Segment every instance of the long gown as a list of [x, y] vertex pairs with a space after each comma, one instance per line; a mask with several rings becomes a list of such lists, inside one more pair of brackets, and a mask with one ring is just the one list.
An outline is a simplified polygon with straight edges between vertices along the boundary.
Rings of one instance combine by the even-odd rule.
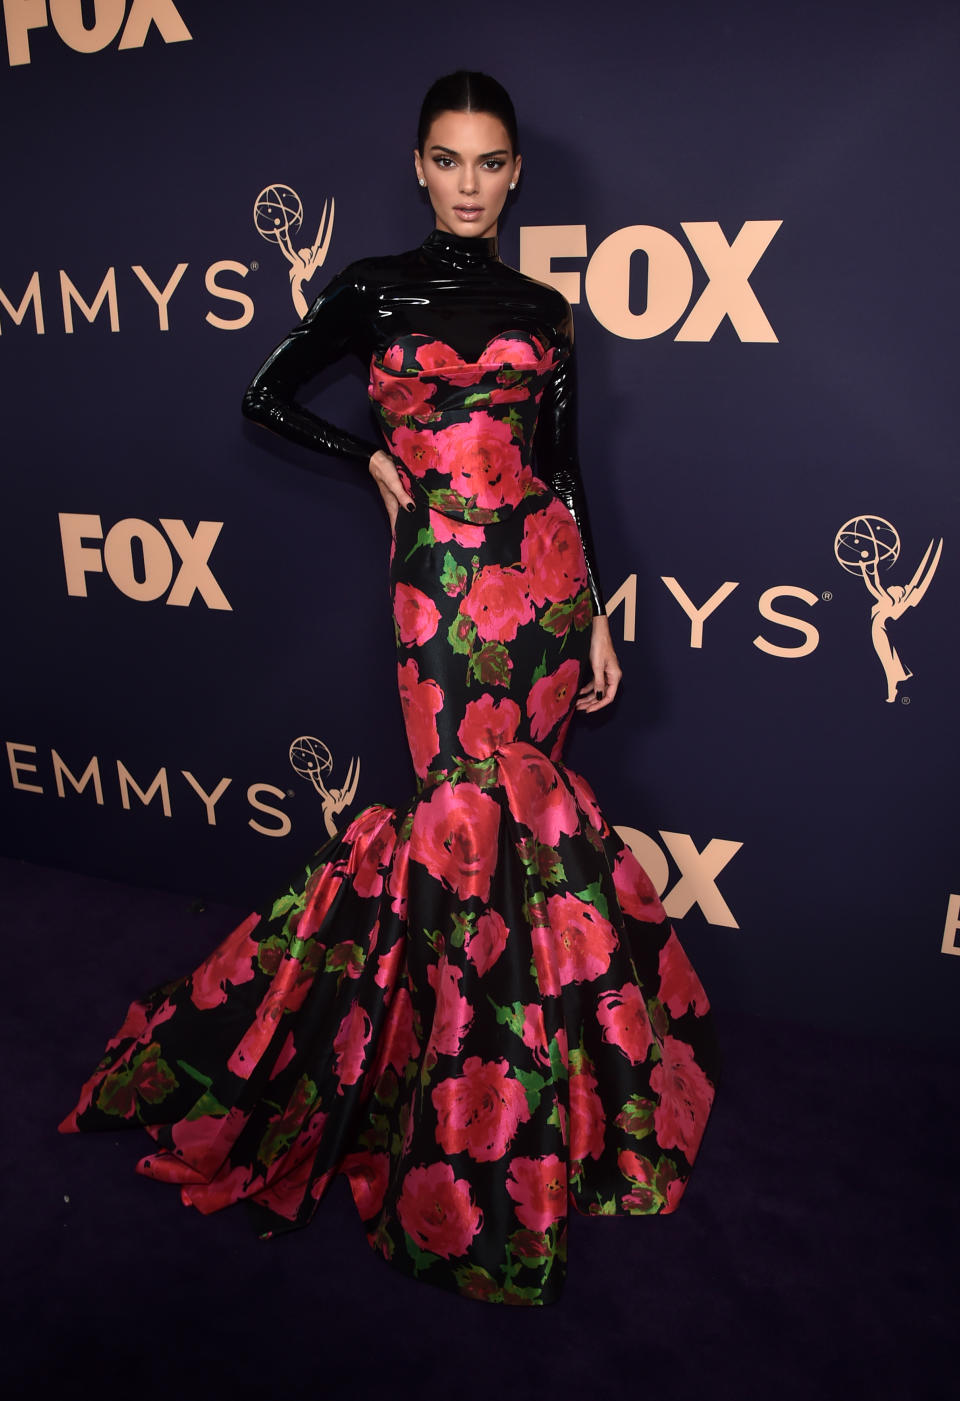
[[587, 662], [592, 613], [599, 605], [576, 457], [571, 314], [562, 296], [503, 265], [494, 243], [435, 232], [413, 253], [355, 264], [334, 280], [259, 373], [245, 399], [245, 412], [299, 442], [366, 463], [375, 446], [342, 432], [296, 403], [296, 388], [332, 359], [353, 350], [369, 364], [369, 394], [388, 446], [417, 505], [397, 519], [391, 574], [401, 704], [417, 785], [407, 808], [364, 810], [264, 908], [247, 919], [193, 972], [134, 1003], [62, 1130], [143, 1125], [157, 1144], [137, 1170], [180, 1187], [183, 1200], [206, 1214], [243, 1199], [254, 1208], [264, 1235], [307, 1224], [334, 1173], [346, 1173], [371, 1246], [400, 1271], [478, 1299], [531, 1306], [555, 1300], [565, 1271], [567, 1205], [591, 1215], [671, 1213], [684, 1191], [713, 1099], [713, 1052], [707, 998], [641, 866], [604, 820], [590, 787], [560, 759]]

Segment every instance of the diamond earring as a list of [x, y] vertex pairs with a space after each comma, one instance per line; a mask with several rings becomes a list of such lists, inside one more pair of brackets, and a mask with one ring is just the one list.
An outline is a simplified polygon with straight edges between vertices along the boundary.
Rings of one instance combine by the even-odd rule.
[[426, 186], [426, 182], [424, 178], [420, 177], [419, 180], [419, 184], [422, 188]]
[[511, 191], [516, 189], [516, 183], [515, 181], [510, 183], [509, 188]]

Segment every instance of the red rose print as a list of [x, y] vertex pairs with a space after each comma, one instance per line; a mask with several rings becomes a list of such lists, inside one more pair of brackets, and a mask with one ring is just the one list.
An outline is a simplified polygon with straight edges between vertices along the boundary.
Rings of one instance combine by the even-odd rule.
[[560, 603], [573, 599], [583, 588], [587, 581], [582, 545], [578, 529], [569, 511], [556, 497], [544, 510], [531, 514], [524, 523], [524, 533], [521, 548], [521, 564], [527, 576], [530, 592], [537, 606], [542, 608], [547, 602]]
[[479, 548], [483, 543], [485, 538], [483, 526], [458, 521], [430, 507], [428, 513], [430, 527], [438, 544], [453, 541], [462, 546], [469, 549]]
[[531, 930], [535, 967], [541, 992], [545, 995], [558, 995], [563, 985], [592, 980], [603, 975], [609, 966], [611, 953], [618, 945], [617, 936], [611, 924], [591, 905], [571, 894], [551, 895], [547, 901], [548, 927], [536, 926]]
[[561, 664], [556, 671], [536, 681], [531, 688], [526, 703], [526, 711], [531, 720], [531, 734], [535, 741], [543, 740], [549, 733], [574, 707], [580, 671], [579, 663], [570, 658]]
[[237, 985], [248, 982], [254, 975], [254, 961], [258, 948], [258, 942], [249, 936], [260, 920], [254, 914], [235, 929], [219, 947], [215, 949], [193, 974], [191, 980], [191, 1000], [196, 1008], [203, 1010], [222, 1005], [227, 999], [226, 983]]
[[649, 1160], [630, 1150], [620, 1150], [618, 1154], [618, 1165], [622, 1173], [632, 1182], [643, 1185], [650, 1185], [654, 1179], [653, 1166]]
[[546, 1232], [553, 1223], [562, 1219], [566, 1215], [567, 1192], [566, 1166], [555, 1154], [539, 1158], [516, 1158], [511, 1162], [506, 1185], [508, 1193], [516, 1203], [515, 1212], [521, 1224], [536, 1232]]
[[564, 775], [567, 782], [574, 794], [578, 806], [595, 830], [602, 832], [604, 828], [604, 820], [599, 806], [591, 788], [583, 778], [571, 770], [564, 768]]
[[365, 1052], [372, 1035], [372, 1024], [369, 1016], [363, 1007], [355, 1003], [342, 1020], [333, 1042], [336, 1061], [336, 1073], [341, 1083], [337, 1091], [342, 1094], [342, 1086], [356, 1084], [361, 1077], [364, 1068]]
[[273, 1080], [292, 1062], [296, 1054], [296, 1049], [293, 1032], [290, 1031], [275, 1061], [269, 1079]]
[[463, 971], [453, 967], [443, 958], [439, 965], [427, 967], [427, 977], [436, 999], [428, 1047], [434, 1054], [455, 1055], [459, 1053], [463, 1040], [473, 1020], [473, 1009], [469, 1001], [460, 994], [459, 986]]
[[347, 1176], [356, 1207], [362, 1220], [368, 1221], [380, 1212], [389, 1180], [390, 1160], [386, 1153], [359, 1151], [344, 1156], [338, 1171]]
[[599, 1095], [596, 1078], [587, 1071], [570, 1074], [569, 1085], [570, 1125], [570, 1161], [578, 1162], [588, 1157], [599, 1159], [604, 1149], [605, 1117], [602, 1102]]
[[431, 760], [439, 753], [440, 746], [436, 718], [443, 708], [444, 694], [439, 685], [431, 679], [420, 681], [417, 663], [413, 659], [398, 667], [398, 681], [406, 731], [414, 768], [419, 777], [426, 777]]
[[396, 850], [387, 883], [388, 891], [391, 897], [391, 911], [402, 919], [406, 919], [406, 908], [408, 881], [409, 849], [409, 840], [404, 840]]
[[533, 1053], [535, 1060], [543, 1066], [548, 1066], [550, 1062], [542, 1004], [533, 1003], [523, 1007], [524, 1019], [521, 1034], [523, 1042]]
[[671, 1036], [665, 1036], [662, 1046], [663, 1058], [654, 1068], [650, 1077], [651, 1088], [660, 1101], [654, 1113], [654, 1130], [657, 1141], [664, 1148], [678, 1147], [692, 1165], [701, 1139], [714, 1095], [713, 1087], [700, 1066], [696, 1063], [691, 1046]]
[[379, 957], [377, 965], [377, 970], [374, 980], [379, 987], [385, 990], [391, 989], [396, 982], [399, 970], [403, 962], [405, 951], [404, 939], [397, 939], [390, 949]]
[[553, 1254], [549, 1240], [541, 1233], [524, 1228], [514, 1232], [509, 1239], [509, 1244], [512, 1254], [518, 1257], [527, 1259], [546, 1258]]
[[461, 387], [474, 385], [481, 379], [484, 371], [482, 365], [465, 362], [452, 348], [439, 341], [430, 341], [419, 346], [416, 352], [415, 358], [424, 371], [432, 375], [442, 373], [442, 377], [445, 382]]
[[469, 1180], [456, 1178], [452, 1167], [445, 1162], [411, 1169], [406, 1175], [397, 1205], [398, 1216], [405, 1231], [421, 1249], [445, 1259], [465, 1255], [471, 1241], [481, 1229], [483, 1217], [474, 1200]]
[[249, 1115], [234, 1107], [226, 1115], [218, 1116], [204, 1115], [192, 1120], [181, 1119], [173, 1124], [171, 1130], [172, 1138], [179, 1157], [201, 1177], [209, 1179], [223, 1166], [237, 1138], [248, 1120]]
[[370, 367], [369, 397], [378, 404], [386, 415], [393, 418], [411, 417], [422, 419], [429, 418], [433, 412], [428, 403], [435, 391], [435, 385], [422, 381], [419, 377], [398, 375], [387, 373], [373, 360]]
[[428, 431], [416, 430], [403, 426], [395, 429], [390, 433], [390, 446], [392, 455], [416, 478], [422, 478], [429, 472], [439, 472], [444, 470], [441, 464], [440, 457], [434, 443], [434, 434]]
[[504, 1155], [520, 1124], [529, 1121], [530, 1115], [525, 1091], [518, 1081], [508, 1077], [508, 1063], [504, 1060], [485, 1062], [475, 1055], [464, 1062], [462, 1075], [443, 1080], [434, 1089], [431, 1097], [438, 1118], [436, 1139], [447, 1155], [466, 1151], [475, 1161], [494, 1161]]
[[672, 1017], [679, 1017], [692, 1005], [696, 1016], [702, 1016], [710, 1009], [706, 994], [675, 933], [671, 930], [669, 938], [661, 950], [659, 958], [659, 971], [660, 979], [659, 998], [668, 1008]]
[[[177, 1009], [168, 997], [149, 1017], [144, 1002], [136, 1001], [130, 1005], [124, 1021], [115, 1036], [108, 1041], [105, 1050], [112, 1050], [127, 1040], [139, 1041], [150, 1040], [150, 1034], [154, 1028], [169, 1020]], [[254, 924], [259, 922], [259, 916], [253, 916]]]
[[479, 363], [486, 368], [494, 368], [504, 365], [517, 369], [537, 370], [543, 352], [538, 341], [535, 348], [527, 341], [518, 337], [500, 336], [491, 341], [483, 352]]
[[558, 763], [562, 755], [567, 735], [575, 712], [572, 708], [562, 723], [557, 732], [553, 743], [549, 751], [549, 757], [554, 763]]
[[487, 693], [468, 703], [457, 734], [466, 754], [479, 759], [486, 759], [503, 746], [513, 741], [521, 718], [520, 709], [515, 702], [507, 698], [496, 701], [491, 694]]
[[358, 895], [365, 899], [378, 897], [383, 889], [383, 869], [389, 867], [396, 840], [396, 833], [390, 820], [391, 814], [388, 809], [382, 808], [374, 817], [379, 816], [379, 825], [374, 826], [368, 831], [356, 832], [347, 865], [347, 872]]
[[382, 357], [382, 363], [385, 368], [397, 373], [402, 372], [403, 366], [403, 348], [395, 343], [386, 352]]
[[437, 785], [428, 799], [418, 804], [415, 810], [410, 843], [410, 857], [424, 866], [463, 900], [475, 895], [484, 901], [488, 900], [491, 879], [496, 864], [500, 816], [499, 804], [474, 784], [463, 782], [454, 786], [445, 782]]
[[401, 641], [406, 646], [422, 646], [436, 633], [440, 618], [439, 610], [430, 598], [418, 588], [399, 581], [394, 592], [394, 614]]
[[460, 611], [472, 619], [476, 625], [478, 634], [483, 640], [503, 642], [515, 639], [520, 626], [533, 619], [533, 607], [523, 578], [517, 570], [497, 565], [487, 565], [479, 570], [467, 595], [461, 604]]
[[498, 754], [498, 766], [512, 814], [532, 832], [537, 841], [546, 846], [555, 848], [561, 835], [572, 835], [579, 830], [579, 818], [573, 797], [563, 782], [555, 766], [542, 752], [531, 745], [516, 743]]
[[401, 1076], [409, 1061], [418, 1058], [420, 1049], [414, 1026], [414, 1013], [410, 992], [405, 988], [398, 988], [395, 994], [378, 1044], [377, 1060], [373, 1078], [377, 1080], [385, 1068], [391, 1067]]
[[625, 847], [619, 854], [612, 870], [613, 883], [621, 909], [625, 914], [640, 921], [658, 923], [665, 917], [659, 897], [649, 877], [630, 849]]
[[599, 997], [597, 1018], [602, 1027], [604, 1040], [618, 1048], [633, 1065], [641, 1065], [646, 1059], [653, 1037], [643, 993], [635, 984], [628, 983], [619, 989], [605, 992]]
[[504, 388], [497, 388], [489, 391], [488, 400], [491, 405], [524, 401], [530, 398], [529, 388], [522, 384], [518, 384], [512, 387]]
[[469, 422], [455, 424], [438, 432], [434, 438], [445, 469], [450, 472], [452, 489], [465, 499], [475, 499], [478, 507], [495, 510], [507, 504], [516, 506], [523, 498], [524, 488], [532, 478], [531, 468], [523, 466], [519, 450], [508, 424], [483, 412], [470, 413]]
[[479, 976], [484, 976], [497, 961], [505, 948], [509, 931], [501, 915], [493, 910], [488, 910], [479, 916], [476, 927], [466, 936], [465, 953], [470, 961], [475, 967]]

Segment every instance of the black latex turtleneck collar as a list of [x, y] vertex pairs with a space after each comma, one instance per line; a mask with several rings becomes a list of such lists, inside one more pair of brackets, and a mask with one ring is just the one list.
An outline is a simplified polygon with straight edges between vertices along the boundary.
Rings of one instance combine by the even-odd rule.
[[424, 250], [453, 266], [462, 267], [476, 266], [494, 261], [499, 259], [498, 236], [486, 237], [465, 237], [434, 228], [425, 240], [422, 246]]

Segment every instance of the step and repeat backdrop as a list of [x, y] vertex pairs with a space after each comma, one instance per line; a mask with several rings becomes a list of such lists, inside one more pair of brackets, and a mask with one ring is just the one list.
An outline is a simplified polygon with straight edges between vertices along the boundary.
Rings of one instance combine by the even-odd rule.
[[[154, 0], [4, 0], [0, 78], [5, 194], [0, 245], [0, 371], [3, 385], [4, 853], [238, 904], [261, 899], [363, 803], [406, 803], [413, 786], [395, 687], [385, 519], [365, 471], [292, 448], [240, 419], [240, 396], [253, 371], [332, 275], [356, 257], [415, 246], [433, 224], [411, 163], [419, 101], [433, 77], [463, 65], [493, 71], [515, 95], [525, 170], [500, 232], [504, 259], [563, 290], [575, 309], [581, 372], [581, 449], [601, 572], [626, 681], [616, 706], [576, 729], [569, 755], [652, 874], [718, 1004], [816, 1024], [954, 1033], [960, 982], [960, 854], [957, 847], [957, 339], [956, 10], [952, 4], [691, 4], [674, 10], [570, 0], [435, 11], [372, 0], [365, 6]], [[309, 403], [357, 432], [371, 432], [362, 368], [344, 362], [309, 387]]]

